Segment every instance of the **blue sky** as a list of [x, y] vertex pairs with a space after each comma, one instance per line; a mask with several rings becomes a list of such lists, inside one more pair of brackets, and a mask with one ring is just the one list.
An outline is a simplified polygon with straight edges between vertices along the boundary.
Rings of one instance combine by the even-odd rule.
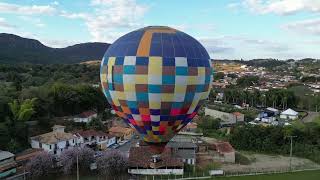
[[188, 33], [200, 41], [206, 48], [212, 59], [222, 59], [227, 58], [232, 59], [275, 58], [281, 59], [310, 57], [315, 58], [320, 58], [320, 0], [151, 0], [49, 0], [0, 0], [0, 32], [11, 33], [30, 38], [34, 38], [51, 47], [63, 47], [77, 43], [95, 41], [111, 43], [120, 36], [135, 29], [150, 25], [163, 25], [172, 27]]

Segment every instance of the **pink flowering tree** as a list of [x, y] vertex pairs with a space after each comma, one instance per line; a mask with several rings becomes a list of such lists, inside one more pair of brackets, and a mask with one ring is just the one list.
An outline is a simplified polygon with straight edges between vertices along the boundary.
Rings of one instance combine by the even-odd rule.
[[75, 171], [76, 171], [77, 161], [77, 155], [78, 157], [78, 162], [79, 168], [81, 171], [82, 172], [87, 171], [89, 168], [91, 163], [94, 162], [94, 151], [91, 149], [86, 147], [82, 148], [78, 147], [80, 148], [75, 147], [75, 148], [63, 151], [59, 158], [59, 162], [61, 166], [62, 164], [62, 171], [66, 174], [70, 174]]
[[54, 164], [54, 156], [46, 152], [41, 152], [36, 156], [31, 159], [26, 165], [26, 170], [31, 173], [30, 174], [32, 178], [42, 177], [47, 175], [53, 170]]
[[99, 173], [99, 174], [107, 176], [118, 175], [124, 175], [127, 169], [128, 165], [128, 159], [125, 155], [118, 151], [114, 150], [110, 151], [107, 151], [103, 152], [103, 154], [97, 158], [96, 162], [97, 164], [97, 169]]

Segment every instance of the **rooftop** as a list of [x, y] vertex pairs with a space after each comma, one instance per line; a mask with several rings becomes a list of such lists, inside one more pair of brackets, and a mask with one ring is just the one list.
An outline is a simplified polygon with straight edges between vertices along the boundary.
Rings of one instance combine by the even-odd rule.
[[91, 110], [83, 112], [82, 113], [76, 116], [76, 117], [83, 118], [87, 118], [96, 114], [97, 114], [95, 111]]
[[74, 136], [70, 133], [62, 132], [58, 132], [52, 131], [54, 132], [51, 132], [43, 134], [36, 136], [30, 138], [33, 140], [35, 140], [45, 144], [55, 144], [61, 141], [64, 141], [69, 140], [74, 138]]
[[10, 152], [6, 151], [4, 151], [0, 150], [0, 161], [13, 157], [14, 157], [14, 154]]
[[85, 138], [93, 136], [108, 136], [107, 134], [101, 131], [98, 131], [90, 129], [91, 130], [84, 130], [86, 131], [80, 130], [76, 131], [73, 133], [77, 135], [78, 134], [83, 137]]
[[[133, 168], [135, 167], [146, 168], [153, 168], [152, 161], [152, 157], [154, 154], [150, 151], [150, 147], [148, 146], [142, 146], [138, 147], [131, 147], [129, 153], [129, 166]], [[165, 149], [162, 154], [160, 154], [160, 160], [161, 161], [157, 162], [157, 168], [166, 167], [183, 167], [183, 164], [182, 159], [174, 157], [171, 148], [165, 148]]]

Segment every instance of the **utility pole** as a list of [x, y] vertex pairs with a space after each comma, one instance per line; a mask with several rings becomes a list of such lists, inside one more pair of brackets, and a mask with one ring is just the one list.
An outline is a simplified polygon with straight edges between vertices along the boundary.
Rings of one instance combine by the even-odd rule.
[[288, 136], [290, 139], [290, 163], [289, 166], [291, 172], [292, 170], [292, 157], [293, 143], [293, 138], [298, 137], [296, 136]]
[[77, 180], [79, 180], [79, 172], [78, 159], [78, 153], [76, 158], [77, 166]]

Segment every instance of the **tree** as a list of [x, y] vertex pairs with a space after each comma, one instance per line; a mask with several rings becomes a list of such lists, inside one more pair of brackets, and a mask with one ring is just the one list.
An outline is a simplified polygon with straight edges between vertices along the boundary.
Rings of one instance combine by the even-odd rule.
[[86, 123], [88, 124], [86, 125], [88, 129], [103, 130], [107, 129], [106, 128], [102, 122], [99, 118], [93, 118], [90, 122]]
[[14, 122], [21, 121], [26, 121], [30, 119], [31, 117], [35, 112], [33, 108], [36, 100], [35, 98], [31, 99], [27, 99], [23, 101], [20, 103], [16, 100], [15, 100], [11, 103], [9, 103], [9, 105], [12, 115], [12, 119]]
[[41, 153], [34, 157], [27, 163], [26, 168], [27, 171], [30, 172], [31, 177], [36, 178], [47, 176], [53, 168], [54, 166], [54, 157], [50, 154], [46, 152], [41, 152]]
[[99, 174], [103, 175], [108, 176], [120, 175], [126, 172], [128, 165], [128, 160], [126, 156], [118, 151], [114, 150], [110, 151], [107, 151], [103, 152], [102, 156], [99, 156], [97, 159], [97, 166]]
[[88, 170], [90, 166], [90, 165], [94, 160], [94, 152], [92, 149], [85, 147], [81, 148], [75, 147], [74, 148], [63, 151], [60, 156], [60, 163], [63, 167], [62, 168], [63, 173], [67, 174], [71, 174], [74, 170], [75, 171], [76, 167], [77, 155], [78, 157], [78, 161], [79, 167], [81, 170], [81, 172], [84, 172]]
[[214, 80], [217, 80], [224, 79], [224, 75], [225, 76], [223, 72], [217, 72], [219, 73], [215, 73], [214, 76]]

